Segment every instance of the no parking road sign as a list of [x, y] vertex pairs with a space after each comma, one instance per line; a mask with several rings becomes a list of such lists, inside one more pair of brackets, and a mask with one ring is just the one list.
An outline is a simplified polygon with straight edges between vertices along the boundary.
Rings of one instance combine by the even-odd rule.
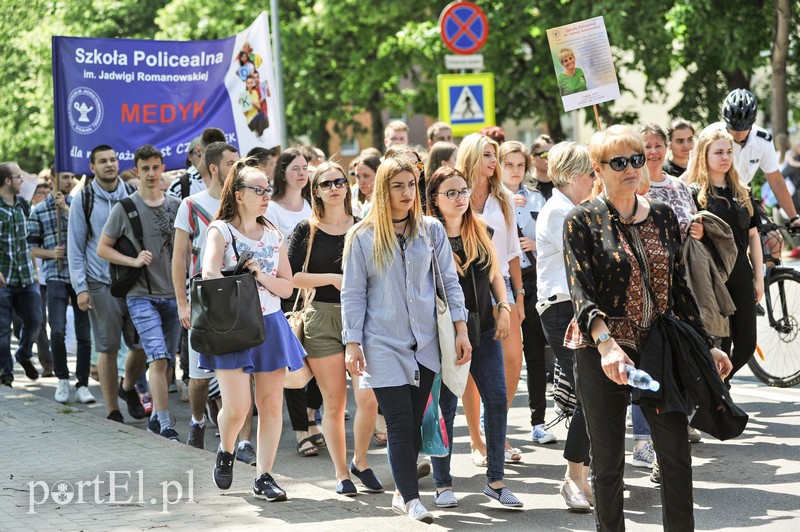
[[483, 45], [488, 37], [489, 27], [487, 17], [481, 8], [471, 2], [463, 1], [459, 1], [449, 4], [444, 10], [439, 19], [441, 37], [445, 45], [456, 54], [472, 54], [478, 51]]
[[494, 76], [490, 73], [478, 74], [449, 74], [437, 76], [439, 107], [439, 119], [451, 125], [453, 134], [457, 136], [461, 136], [476, 132], [485, 127], [495, 125]]

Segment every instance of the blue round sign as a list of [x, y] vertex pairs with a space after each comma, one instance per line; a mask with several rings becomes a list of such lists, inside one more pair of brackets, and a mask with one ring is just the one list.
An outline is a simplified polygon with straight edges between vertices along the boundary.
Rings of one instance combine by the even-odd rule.
[[483, 10], [472, 2], [460, 1], [452, 3], [445, 8], [440, 17], [440, 27], [441, 37], [445, 45], [452, 51], [458, 54], [471, 54], [477, 52], [483, 45], [488, 37], [489, 27], [487, 18]]

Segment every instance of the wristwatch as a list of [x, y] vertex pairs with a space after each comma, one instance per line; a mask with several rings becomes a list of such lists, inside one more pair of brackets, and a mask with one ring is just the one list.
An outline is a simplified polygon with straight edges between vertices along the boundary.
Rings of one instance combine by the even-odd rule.
[[598, 346], [603, 343], [608, 341], [612, 338], [611, 337], [610, 333], [606, 332], [601, 332], [596, 341], [596, 343]]
[[525, 290], [524, 288], [522, 289], [517, 289], [513, 290], [513, 293], [515, 297], [519, 295], [525, 295]]

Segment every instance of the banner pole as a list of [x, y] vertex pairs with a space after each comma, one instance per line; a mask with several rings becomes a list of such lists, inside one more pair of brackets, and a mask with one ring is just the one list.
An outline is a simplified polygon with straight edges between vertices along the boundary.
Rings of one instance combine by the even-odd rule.
[[597, 104], [594, 104], [593, 107], [596, 123], [598, 131], [602, 131], [602, 127], [601, 123]]
[[278, 8], [278, 0], [270, 0], [270, 11], [272, 31], [273, 47], [275, 69], [278, 110], [281, 125], [280, 130], [281, 148], [285, 149], [288, 147], [285, 109], [284, 88], [282, 73], [282, 59], [280, 39], [280, 32]]

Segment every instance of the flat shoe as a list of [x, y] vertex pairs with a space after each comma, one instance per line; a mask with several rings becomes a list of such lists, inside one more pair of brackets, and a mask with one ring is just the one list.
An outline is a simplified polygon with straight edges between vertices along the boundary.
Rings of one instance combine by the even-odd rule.
[[587, 512], [591, 510], [591, 507], [585, 495], [570, 481], [566, 481], [562, 486], [559, 493], [564, 497], [565, 502], [569, 509], [576, 512]]
[[490, 487], [487, 483], [484, 489], [484, 494], [493, 499], [501, 503], [503, 506], [511, 508], [521, 508], [523, 504], [506, 486], [498, 489]]
[[471, 457], [474, 465], [478, 467], [488, 467], [487, 457], [485, 456], [476, 449], [471, 451]]
[[512, 464], [521, 462], [521, 458], [522, 458], [520, 449], [516, 448], [505, 450], [504, 457], [505, 463]]
[[337, 483], [336, 489], [336, 493], [342, 495], [349, 497], [355, 497], [358, 493], [357, 489], [353, 483], [350, 479], [343, 479]]
[[455, 495], [452, 489], [445, 489], [435, 495], [435, 503], [438, 508], [453, 508], [458, 507], [458, 500]]
[[354, 462], [351, 462], [349, 470], [356, 477], [360, 480], [366, 489], [365, 491], [369, 493], [384, 493], [384, 488], [370, 467], [362, 471], [357, 469]]
[[[319, 450], [312, 442], [310, 437], [303, 439], [297, 443], [297, 450], [299, 455], [303, 457], [309, 457], [318, 455]], [[311, 446], [303, 448], [303, 447], [307, 443]]]

